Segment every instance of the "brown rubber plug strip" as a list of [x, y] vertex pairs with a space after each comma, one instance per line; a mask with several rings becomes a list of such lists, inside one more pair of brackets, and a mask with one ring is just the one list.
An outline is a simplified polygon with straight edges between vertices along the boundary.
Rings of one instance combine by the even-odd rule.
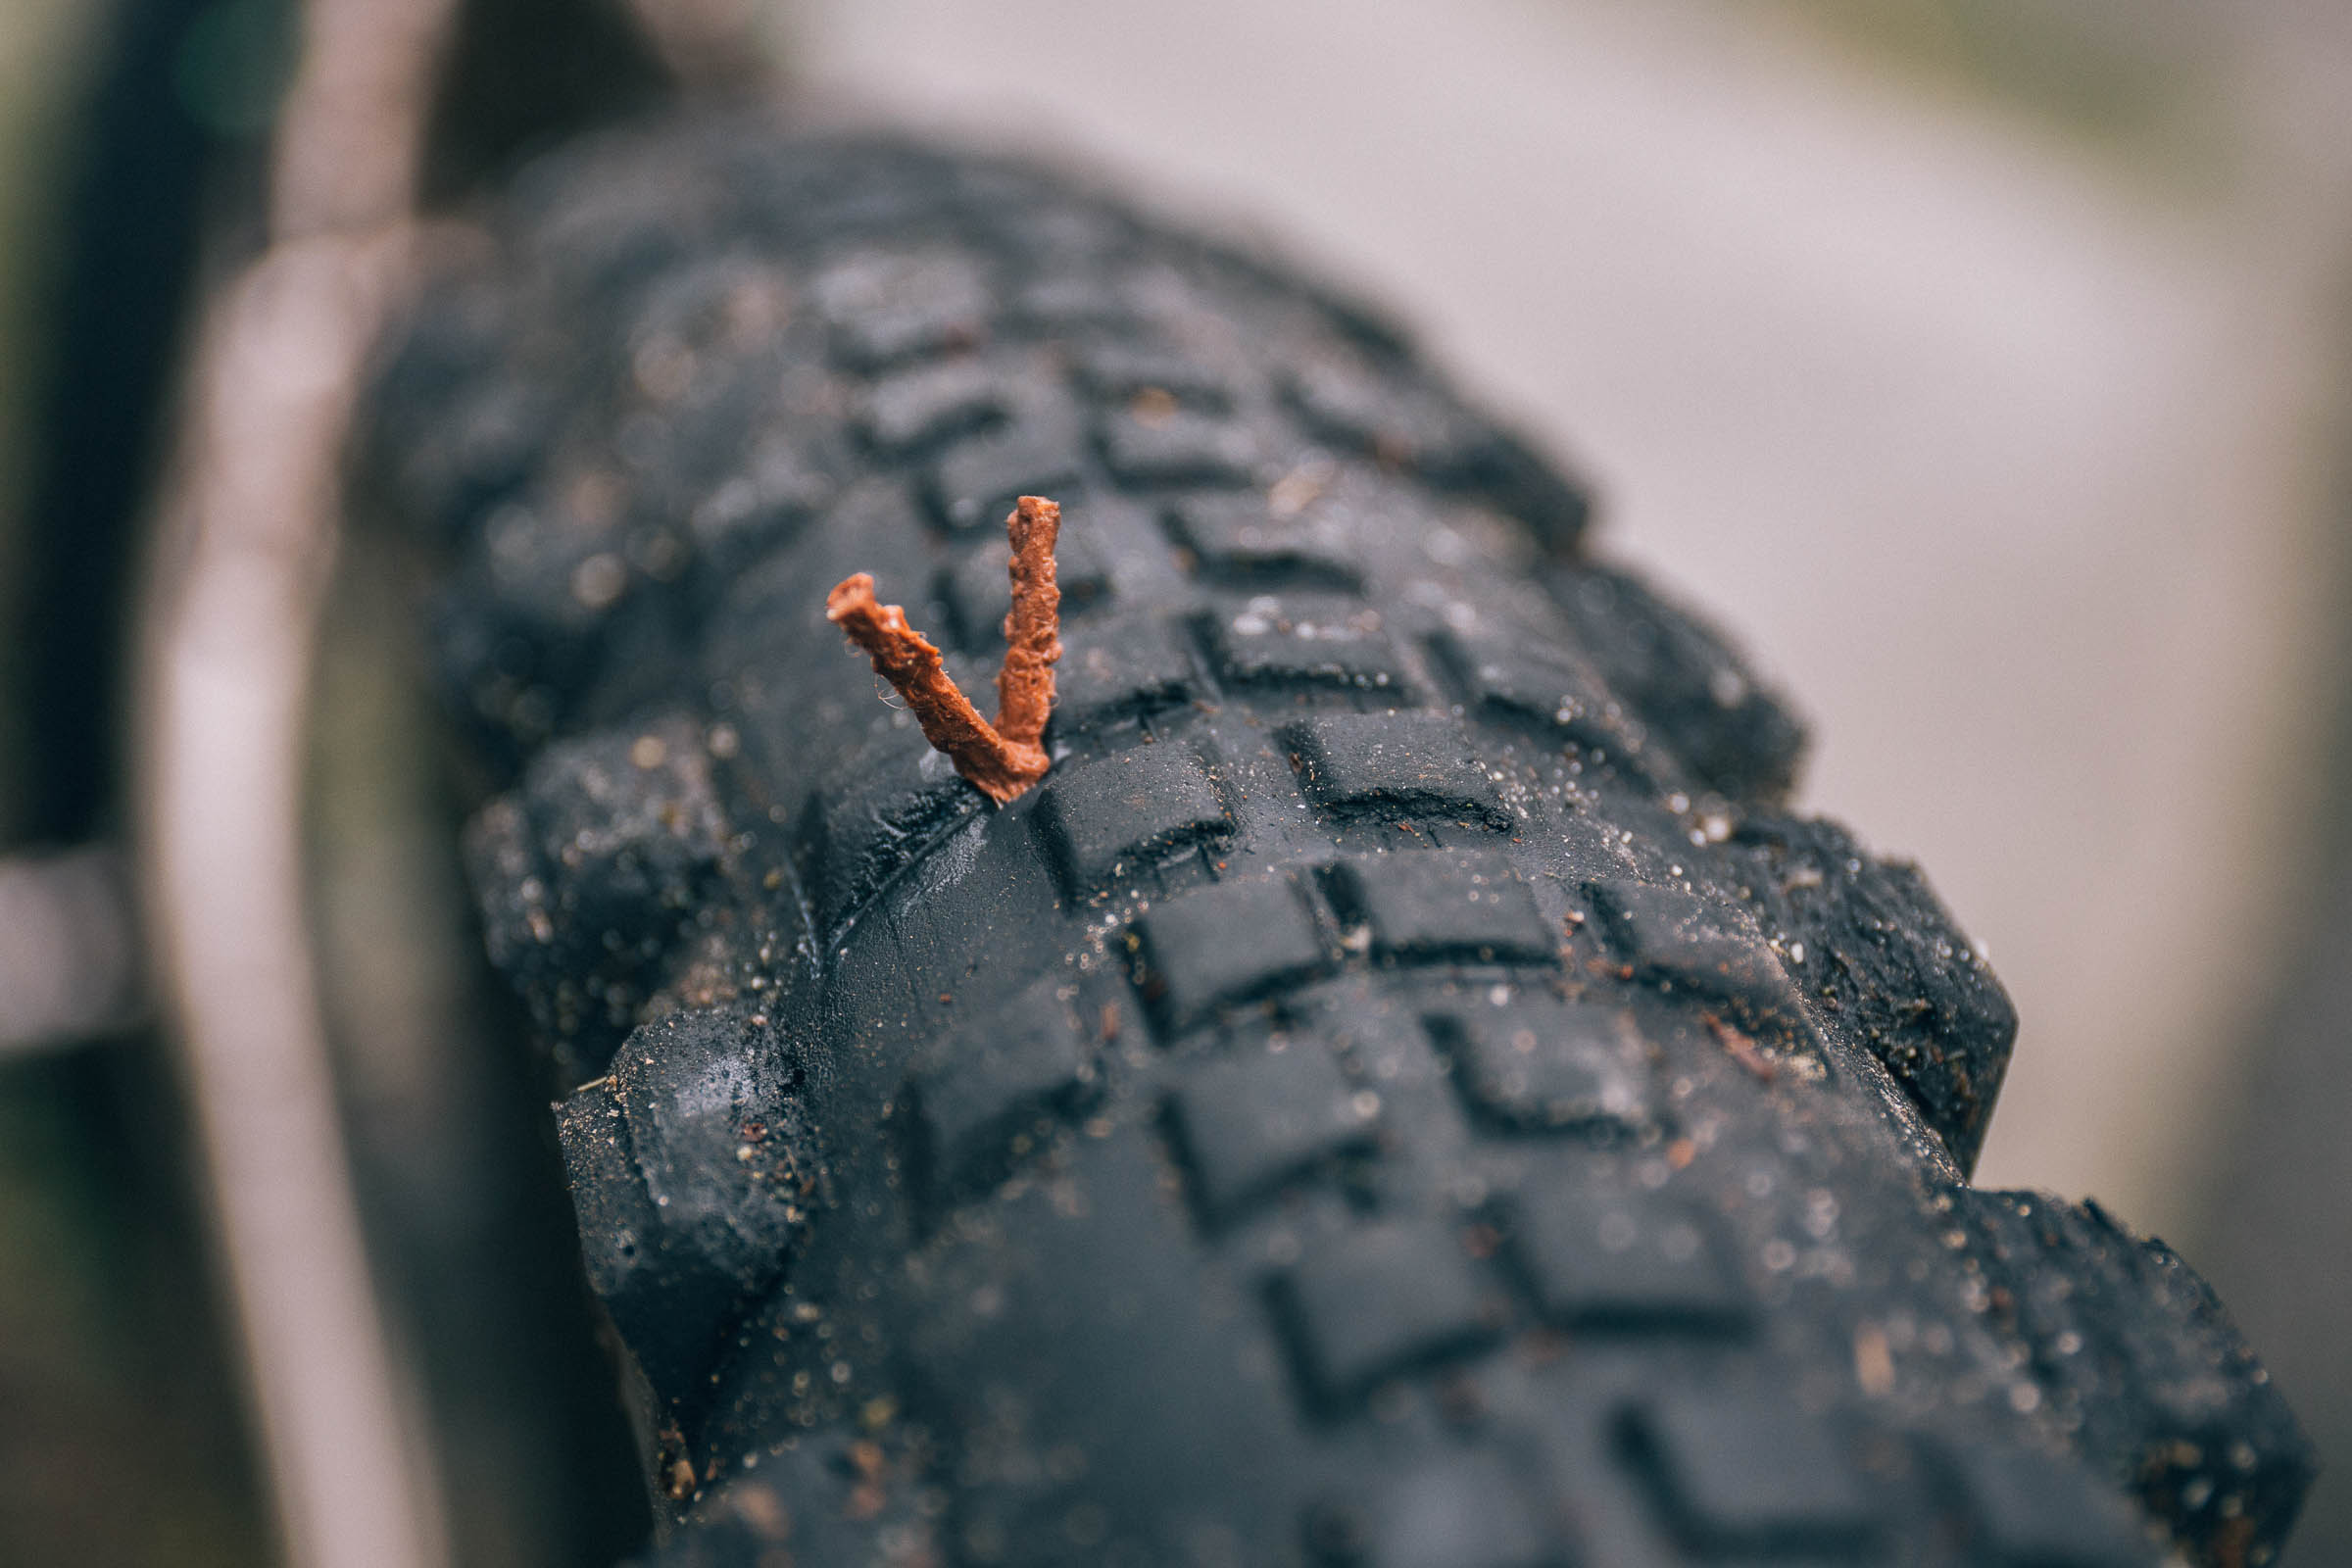
[[1007, 518], [1011, 608], [1004, 626], [1008, 648], [997, 679], [1000, 709], [994, 725], [985, 720], [946, 670], [940, 650], [906, 622], [902, 606], [879, 604], [870, 573], [857, 573], [836, 586], [827, 597], [826, 613], [906, 700], [930, 744], [950, 759], [958, 773], [1002, 806], [1041, 781], [1052, 763], [1041, 743], [1056, 691], [1053, 666], [1062, 654], [1058, 631], [1059, 597], [1054, 555], [1061, 511], [1054, 500], [1023, 495]]

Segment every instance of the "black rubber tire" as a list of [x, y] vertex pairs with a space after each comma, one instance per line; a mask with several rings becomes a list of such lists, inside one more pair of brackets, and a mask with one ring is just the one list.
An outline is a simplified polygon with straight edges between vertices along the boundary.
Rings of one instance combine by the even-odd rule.
[[[448, 684], [501, 787], [469, 839], [489, 941], [569, 1091], [557, 1105], [589, 1276], [626, 1348], [670, 1563], [1670, 1564], [1760, 1560], [2075, 1565], [2265, 1562], [2287, 1530], [2313, 1468], [2305, 1439], [2209, 1293], [2171, 1251], [2087, 1205], [1966, 1185], [2015, 1027], [2004, 994], [1915, 872], [1786, 809], [1801, 730], [1714, 632], [1583, 547], [1582, 491], [1434, 380], [1385, 323], [1264, 261], [1167, 229], [1059, 176], [881, 139], [797, 134], [740, 119], [645, 128], [564, 152], [529, 173], [498, 220], [494, 259], [438, 284], [386, 359], [370, 419], [370, 490], [435, 541]], [[826, 588], [861, 568], [953, 647], [967, 691], [987, 684], [1005, 595], [1001, 516], [1022, 490], [1062, 501], [1066, 649], [1046, 785], [1002, 810], [951, 773], [821, 614]]]

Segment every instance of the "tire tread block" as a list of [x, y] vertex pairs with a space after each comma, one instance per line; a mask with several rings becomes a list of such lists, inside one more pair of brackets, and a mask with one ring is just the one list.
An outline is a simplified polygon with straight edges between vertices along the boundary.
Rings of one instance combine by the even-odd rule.
[[813, 285], [818, 308], [831, 328], [835, 356], [851, 369], [874, 370], [977, 342], [984, 335], [994, 310], [986, 273], [968, 255], [951, 251], [915, 252], [875, 251], [843, 260], [820, 274]]
[[1203, 690], [1187, 639], [1164, 621], [1149, 617], [1065, 631], [1062, 658], [1056, 666], [1057, 695], [1053, 716], [1054, 733], [1060, 736], [1194, 703]]
[[1623, 878], [1589, 882], [1585, 889], [1639, 979], [1678, 987], [1720, 1002], [1753, 1026], [1799, 1028], [1805, 1015], [1796, 990], [1777, 956], [1759, 939], [1740, 929], [1711, 904], [1685, 889], [1651, 886]]
[[1128, 412], [1107, 413], [1099, 423], [1099, 441], [1106, 467], [1124, 485], [1197, 484], [1240, 487], [1252, 482], [1263, 456], [1258, 434], [1247, 423], [1188, 410], [1179, 410], [1151, 417]]
[[869, 387], [860, 405], [857, 422], [868, 442], [878, 450], [895, 455], [910, 452], [954, 436], [967, 434], [1004, 416], [1010, 407], [1010, 388], [1004, 377], [976, 360], [959, 359], [898, 373]]
[[1358, 627], [1362, 607], [1347, 601], [1299, 599], [1271, 608], [1257, 601], [1235, 612], [1204, 614], [1198, 623], [1209, 648], [1219, 680], [1230, 687], [1280, 688], [1320, 688], [1360, 693], [1402, 706], [1417, 700], [1409, 671], [1394, 641], [1381, 629]]
[[1322, 935], [1297, 889], [1285, 877], [1271, 876], [1221, 882], [1155, 905], [1137, 920], [1133, 931], [1143, 963], [1144, 993], [1170, 1028], [1180, 1030], [1206, 1017], [1218, 1004], [1248, 1001], [1322, 972], [1331, 964]]
[[1446, 470], [1457, 466], [1479, 439], [1477, 430], [1440, 401], [1416, 389], [1408, 389], [1335, 356], [1326, 356], [1299, 367], [1283, 378], [1289, 400], [1315, 434], [1402, 466]]
[[1569, 742], [1630, 759], [1641, 751], [1641, 739], [1596, 670], [1573, 651], [1557, 644], [1497, 631], [1446, 632], [1440, 642], [1460, 682], [1480, 708], [1495, 718], [1553, 731]]
[[1079, 351], [1074, 368], [1075, 379], [1086, 392], [1104, 403], [1121, 404], [1148, 392], [1162, 392], [1184, 404], [1219, 413], [1231, 405], [1232, 382], [1224, 371], [1169, 350], [1117, 343], [1099, 343]]
[[1557, 947], [1525, 883], [1503, 856], [1485, 853], [1424, 853], [1405, 851], [1343, 861], [1329, 875], [1340, 906], [1369, 925], [1376, 955], [1406, 961], [1541, 962], [1553, 957]]
[[1352, 594], [1364, 585], [1360, 564], [1348, 549], [1344, 532], [1334, 520], [1310, 513], [1278, 518], [1264, 497], [1253, 495], [1202, 495], [1185, 499], [1170, 509], [1166, 522], [1172, 538], [1193, 557], [1197, 575], [1208, 582], [1233, 588], [1314, 589]]
[[1390, 1376], [1476, 1353], [1494, 1344], [1506, 1320], [1506, 1308], [1477, 1274], [1458, 1240], [1445, 1227], [1425, 1220], [1371, 1223], [1317, 1246], [1272, 1284], [1278, 1309], [1286, 1319], [1302, 1382], [1326, 1407], [1350, 1402]]
[[1668, 749], [1696, 778], [1735, 801], [1764, 805], [1784, 798], [1796, 782], [1806, 743], [1805, 729], [1777, 694], [1758, 681], [1721, 635], [1625, 570], [1580, 563], [1553, 577], [1553, 593], [1579, 624], [1582, 645], [1610, 687], [1639, 714], [1651, 743]]
[[1508, 828], [1511, 819], [1468, 738], [1455, 723], [1438, 714], [1326, 714], [1289, 724], [1282, 731], [1309, 799], [1337, 815], [1436, 814], [1476, 821], [1496, 830]]
[[1619, 1412], [1618, 1437], [1672, 1532], [1696, 1550], [1728, 1554], [1810, 1552], [1827, 1559], [1860, 1560], [1880, 1544], [1881, 1523], [1876, 1500], [1831, 1427], [1785, 1400], [1747, 1393], [1669, 1391], [1650, 1395]]
[[1082, 897], [1186, 849], [1231, 832], [1231, 822], [1198, 754], [1179, 742], [1123, 749], [1079, 767], [1055, 772], [1043, 790], [1032, 820], [1071, 897]]
[[1738, 1334], [1751, 1322], [1754, 1303], [1731, 1263], [1710, 1213], [1690, 1202], [1660, 1194], [1637, 1192], [1607, 1195], [1589, 1187], [1534, 1189], [1517, 1200], [1509, 1223], [1510, 1250], [1545, 1321], [1576, 1332]]
[[1205, 1216], [1216, 1223], [1348, 1150], [1365, 1147], [1377, 1127], [1377, 1102], [1356, 1091], [1319, 1039], [1293, 1036], [1279, 1052], [1259, 1047], [1210, 1062], [1187, 1076], [1171, 1095], [1168, 1107]]
[[1475, 1117], [1509, 1131], [1568, 1133], [1605, 1137], [1631, 1133], [1651, 1119], [1652, 1107], [1646, 1082], [1627, 1061], [1630, 1023], [1623, 1011], [1597, 1003], [1567, 1002], [1538, 991], [1521, 996], [1509, 1008], [1472, 1007], [1434, 1014], [1430, 1024], [1451, 1065], [1453, 1080]]

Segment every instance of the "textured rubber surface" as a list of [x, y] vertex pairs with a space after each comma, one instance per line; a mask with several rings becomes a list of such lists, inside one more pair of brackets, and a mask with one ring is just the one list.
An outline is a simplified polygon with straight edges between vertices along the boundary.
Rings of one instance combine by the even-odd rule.
[[[2015, 1026], [2006, 998], [1916, 873], [1785, 808], [1801, 731], [1716, 635], [1584, 549], [1581, 492], [1432, 378], [1385, 325], [1265, 263], [1172, 232], [1054, 175], [898, 144], [707, 122], [578, 148], [537, 169], [506, 211], [495, 263], [436, 289], [380, 378], [370, 471], [445, 561], [439, 640], [452, 692], [506, 786], [470, 840], [491, 943], [570, 1091], [557, 1107], [590, 1275], [631, 1354], [669, 1535], [661, 1563], [1332, 1563], [1399, 1568], [1782, 1561], [2076, 1565], [2266, 1561], [2291, 1521], [2312, 1462], [2291, 1417], [2206, 1290], [2172, 1255], [2090, 1207], [1966, 1187]], [[821, 614], [827, 587], [866, 568], [985, 685], [1006, 598], [1001, 517], [1023, 490], [1064, 503], [1065, 644], [1047, 783], [1000, 811], [946, 768]]]

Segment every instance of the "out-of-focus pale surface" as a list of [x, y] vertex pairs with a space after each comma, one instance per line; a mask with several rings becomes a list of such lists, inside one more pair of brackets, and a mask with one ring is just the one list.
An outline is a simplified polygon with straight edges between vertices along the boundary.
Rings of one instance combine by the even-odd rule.
[[2328, 172], [2311, 121], [2347, 97], [2323, 59], [2252, 85], [2251, 172], [2193, 189], [2138, 176], [1985, 108], [1893, 84], [1805, 36], [1723, 10], [1607, 0], [1202, 0], [1129, 6], [1087, 0], [813, 0], [799, 7], [794, 62], [805, 82], [889, 114], [1086, 162], [1158, 200], [1260, 227], [1399, 310], [1466, 382], [1578, 461], [1604, 493], [1604, 543], [1714, 611], [1796, 695], [1816, 726], [1808, 804], [1851, 820], [1875, 846], [1921, 858], [1966, 929], [1988, 948], [2026, 1021], [1981, 1178], [2098, 1196], [2159, 1231], [2189, 1219], [2244, 1011], [2271, 979], [2281, 897], [2310, 809], [2331, 532], [2320, 524], [2333, 325], [2322, 309]]
[[12, 1054], [74, 1042], [126, 1026], [137, 1012], [136, 960], [131, 937], [132, 919], [123, 868], [113, 850], [85, 848], [61, 854], [0, 856], [0, 1062]]

